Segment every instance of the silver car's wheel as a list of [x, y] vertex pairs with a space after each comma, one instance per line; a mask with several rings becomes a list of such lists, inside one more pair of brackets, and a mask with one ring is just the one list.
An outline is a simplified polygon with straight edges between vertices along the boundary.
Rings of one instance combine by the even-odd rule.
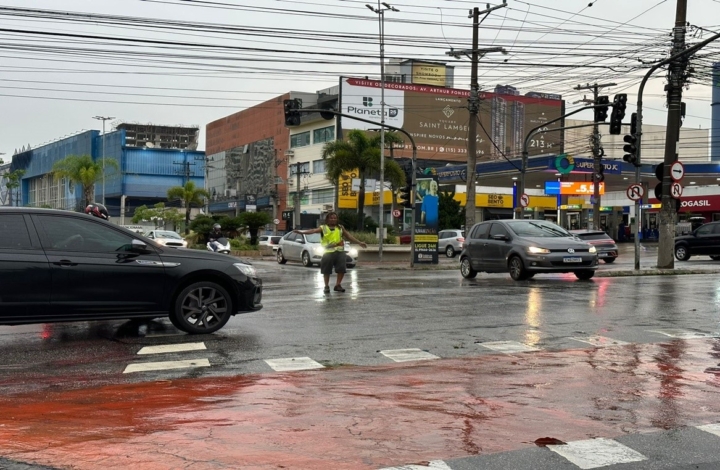
[[524, 267], [522, 259], [517, 256], [513, 256], [509, 261], [508, 265], [510, 274], [512, 279], [518, 281], [525, 280], [529, 277]]
[[451, 258], [452, 258], [455, 256], [455, 252], [454, 248], [450, 245], [448, 245], [445, 251], [446, 257]]
[[678, 260], [682, 261], [686, 261], [690, 259], [690, 253], [686, 245], [677, 245], [675, 248], [675, 256]]
[[312, 264], [309, 253], [306, 251], [302, 253], [302, 262], [303, 266], [307, 267], [311, 267], [313, 265]]
[[467, 279], [471, 279], [476, 277], [477, 273], [472, 267], [469, 257], [465, 256], [467, 257], [462, 258], [460, 264], [460, 271], [462, 276]]
[[283, 250], [278, 249], [277, 251], [276, 258], [278, 263], [280, 264], [284, 264], [288, 261], [284, 258], [282, 251]]
[[173, 310], [170, 315], [171, 321], [176, 327], [190, 334], [207, 334], [212, 333], [223, 327], [229, 319], [233, 310], [231, 297], [223, 287], [213, 282], [198, 282], [188, 286], [180, 293], [176, 299]]

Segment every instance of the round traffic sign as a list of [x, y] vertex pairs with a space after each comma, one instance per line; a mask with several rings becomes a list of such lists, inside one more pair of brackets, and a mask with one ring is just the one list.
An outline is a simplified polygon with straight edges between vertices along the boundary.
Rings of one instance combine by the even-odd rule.
[[397, 209], [396, 209], [392, 211], [392, 216], [396, 218], [402, 217], [401, 216], [401, 211]]
[[683, 188], [678, 182], [674, 182], [671, 186], [670, 193], [672, 198], [678, 199], [682, 196]]
[[522, 194], [520, 199], [520, 203], [523, 208], [528, 207], [529, 203], [529, 198], [528, 194]]
[[638, 184], [631, 184], [626, 190], [626, 194], [629, 199], [636, 201], [642, 199], [644, 195], [644, 189], [642, 185]]
[[684, 174], [684, 165], [680, 161], [676, 161], [671, 164], [670, 175], [674, 182], [678, 182], [683, 178]]
[[280, 220], [276, 218], [273, 220], [273, 224], [278, 225], [280, 222]]

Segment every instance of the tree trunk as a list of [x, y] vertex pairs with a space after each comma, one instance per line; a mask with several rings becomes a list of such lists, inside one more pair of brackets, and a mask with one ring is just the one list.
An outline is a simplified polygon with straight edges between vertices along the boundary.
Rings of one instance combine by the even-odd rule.
[[364, 231], [364, 210], [365, 188], [365, 175], [361, 172], [360, 184], [360, 188], [358, 194], [359, 199], [358, 204], [358, 212], [357, 231]]
[[185, 233], [186, 235], [189, 234], [190, 213], [190, 205], [188, 204], [186, 208], [185, 225]]

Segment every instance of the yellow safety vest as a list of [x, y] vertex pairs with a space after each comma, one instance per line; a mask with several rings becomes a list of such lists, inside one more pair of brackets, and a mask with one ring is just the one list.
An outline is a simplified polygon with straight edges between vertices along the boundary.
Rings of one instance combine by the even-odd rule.
[[322, 238], [321, 242], [324, 247], [329, 250], [340, 251], [344, 251], [344, 245], [336, 246], [331, 247], [333, 248], [326, 248], [330, 245], [334, 245], [338, 243], [342, 240], [342, 230], [338, 225], [334, 230], [330, 229], [327, 225], [321, 225], [322, 231]]

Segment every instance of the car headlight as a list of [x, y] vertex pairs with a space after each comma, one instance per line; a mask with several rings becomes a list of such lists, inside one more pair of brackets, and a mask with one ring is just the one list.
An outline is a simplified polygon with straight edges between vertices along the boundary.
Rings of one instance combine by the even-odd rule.
[[527, 248], [527, 252], [534, 254], [549, 254], [550, 250], [549, 249], [541, 248], [533, 246], [531, 246]]
[[355, 248], [351, 248], [348, 253], [349, 253], [350, 256], [353, 257], [353, 258], [358, 256], [358, 250]]
[[596, 247], [594, 246], [590, 246], [589, 251], [591, 253], [596, 253], [597, 251]]
[[240, 263], [234, 263], [233, 266], [235, 267], [244, 274], [249, 277], [255, 278], [257, 277], [257, 273], [255, 267], [251, 265]]
[[324, 247], [320, 246], [318, 246], [314, 248], [314, 253], [319, 256], [321, 256], [323, 255], [325, 251]]

